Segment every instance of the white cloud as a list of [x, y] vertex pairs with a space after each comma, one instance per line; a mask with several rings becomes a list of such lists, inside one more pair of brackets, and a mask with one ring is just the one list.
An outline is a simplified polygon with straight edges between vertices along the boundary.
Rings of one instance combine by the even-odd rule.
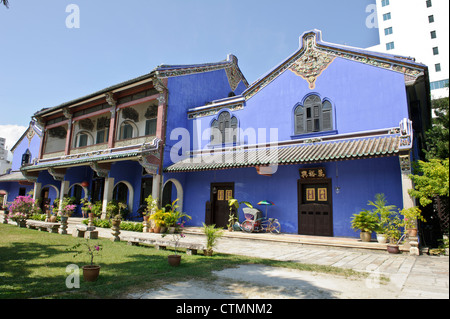
[[0, 125], [0, 137], [2, 137], [6, 139], [5, 146], [6, 144], [6, 149], [10, 150], [16, 143], [21, 136], [23, 135], [27, 128], [27, 127], [22, 126], [18, 125]]

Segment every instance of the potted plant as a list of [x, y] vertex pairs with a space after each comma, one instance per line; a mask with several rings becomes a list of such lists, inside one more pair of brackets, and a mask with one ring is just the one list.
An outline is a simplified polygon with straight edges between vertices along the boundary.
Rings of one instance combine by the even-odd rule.
[[164, 224], [168, 229], [169, 233], [173, 233], [177, 230], [178, 226], [183, 218], [186, 219], [182, 222], [184, 223], [187, 219], [191, 220], [191, 216], [176, 210], [179, 206], [175, 203], [180, 199], [176, 199], [176, 200], [171, 203], [173, 204], [170, 204], [166, 205], [165, 210], [166, 213], [164, 217]]
[[28, 215], [24, 213], [18, 212], [14, 212], [16, 213], [9, 213], [8, 218], [16, 222], [18, 227], [25, 227], [26, 225], [26, 220], [28, 219]]
[[92, 206], [91, 210], [91, 214], [92, 212], [94, 216], [98, 218], [101, 217], [102, 213], [102, 202], [100, 201], [96, 201]]
[[379, 220], [379, 225], [375, 230], [377, 237], [377, 241], [380, 243], [386, 243], [387, 241], [386, 232], [386, 228], [389, 221], [389, 217], [394, 210], [395, 212], [396, 206], [394, 205], [387, 205], [387, 201], [385, 195], [381, 193], [375, 195], [375, 202], [369, 200], [368, 203], [369, 206], [373, 206], [375, 208], [371, 211], [378, 216]]
[[154, 232], [157, 233], [161, 232], [161, 229], [164, 225], [164, 219], [167, 213], [165, 212], [165, 208], [164, 208], [156, 210], [151, 216], [150, 214], [150, 219], [153, 220], [154, 224]]
[[[94, 257], [99, 254], [99, 253], [102, 248], [100, 245], [91, 245], [88, 239], [83, 243], [78, 243], [71, 248], [66, 249], [70, 251], [75, 251], [74, 258], [81, 254], [88, 254], [90, 261], [89, 265], [82, 266], [83, 272], [83, 277], [85, 281], [92, 282], [96, 281], [98, 278], [101, 266], [99, 265], [94, 265]], [[79, 247], [84, 247], [84, 249], [80, 250]]]
[[398, 212], [391, 212], [388, 223], [387, 222], [386, 232], [387, 238], [388, 236], [389, 243], [387, 246], [387, 251], [390, 253], [397, 254], [400, 252], [399, 247], [399, 242], [402, 234], [401, 229], [403, 223], [400, 217]]
[[207, 240], [206, 243], [206, 250], [204, 251], [204, 255], [207, 256], [212, 256], [213, 252], [213, 248], [217, 245], [217, 240], [224, 235], [222, 229], [216, 228], [215, 229], [215, 225], [211, 225], [207, 226], [207, 225], [203, 223], [203, 230]]
[[403, 225], [408, 235], [413, 237], [417, 236], [417, 220], [419, 220], [423, 222], [427, 222], [421, 214], [421, 210], [417, 207], [411, 207], [409, 208], [403, 208], [400, 212], [401, 215], [403, 215]]
[[82, 216], [83, 218], [90, 217], [91, 212], [93, 204], [86, 198], [82, 198], [80, 202], [82, 205], [81, 209], [82, 211]]
[[163, 238], [168, 235], [172, 236], [172, 238], [174, 242], [175, 254], [173, 255], [169, 255], [168, 257], [168, 261], [169, 265], [174, 266], [179, 266], [179, 265], [181, 261], [181, 255], [178, 254], [178, 250], [177, 250], [179, 243], [180, 239], [185, 237], [185, 236], [182, 230], [184, 222], [180, 224], [181, 229], [179, 232], [175, 233], [168, 234], [166, 233], [162, 234]]
[[122, 218], [120, 214], [117, 214], [113, 216], [110, 220], [113, 227], [119, 227], [121, 222]]
[[351, 228], [355, 230], [355, 231], [360, 230], [360, 237], [363, 242], [370, 242], [372, 233], [374, 231], [379, 227], [379, 223], [377, 215], [371, 211], [364, 209], [358, 214], [353, 214], [353, 217], [351, 219]]

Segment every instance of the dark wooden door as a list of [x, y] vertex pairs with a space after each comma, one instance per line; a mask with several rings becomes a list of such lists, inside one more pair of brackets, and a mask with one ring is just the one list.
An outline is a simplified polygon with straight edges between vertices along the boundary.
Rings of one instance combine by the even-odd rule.
[[319, 180], [298, 180], [298, 223], [299, 227], [298, 232], [299, 234], [320, 236], [333, 236], [332, 198], [331, 187], [331, 180], [327, 179], [323, 179]]
[[229, 211], [228, 200], [234, 197], [234, 183], [211, 183], [211, 198], [212, 220], [212, 224], [214, 224], [218, 227], [227, 227], [230, 210]]

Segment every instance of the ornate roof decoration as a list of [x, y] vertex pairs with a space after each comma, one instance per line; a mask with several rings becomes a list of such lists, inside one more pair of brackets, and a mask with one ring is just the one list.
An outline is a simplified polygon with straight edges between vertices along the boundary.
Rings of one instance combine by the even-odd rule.
[[239, 102], [241, 103], [236, 103], [225, 105], [215, 106], [217, 105], [212, 105], [208, 109], [208, 107], [193, 111], [189, 111], [188, 114], [188, 119], [193, 119], [202, 117], [215, 115], [219, 113], [222, 109], [227, 109], [231, 111], [235, 111], [240, 110], [244, 108], [244, 106], [243, 102]]
[[236, 89], [240, 81], [242, 81], [248, 87], [249, 84], [240, 70], [237, 64], [237, 59], [233, 54], [229, 54], [226, 60], [221, 62], [213, 63], [209, 63], [189, 65], [161, 65], [156, 68], [156, 73], [159, 78], [188, 75], [192, 74], [199, 73], [214, 71], [222, 69], [225, 69], [231, 87], [233, 91]]
[[300, 58], [293, 63], [289, 68], [292, 72], [308, 81], [310, 90], [315, 88], [315, 82], [317, 78], [333, 61], [335, 57], [323, 52], [319, 51], [314, 47], [315, 43], [315, 37], [311, 35], [307, 37], [302, 41], [306, 42], [306, 49]]
[[313, 89], [318, 76], [331, 64], [336, 57], [342, 58], [386, 69], [404, 74], [406, 82], [417, 79], [419, 76], [423, 75], [427, 67], [424, 65], [416, 62], [411, 58], [381, 53], [373, 52], [361, 49], [327, 43], [321, 40], [321, 31], [316, 30], [305, 32], [300, 39], [300, 48], [292, 55], [265, 75], [253, 83], [243, 94], [247, 101], [276, 78], [288, 69], [308, 81], [310, 89]]

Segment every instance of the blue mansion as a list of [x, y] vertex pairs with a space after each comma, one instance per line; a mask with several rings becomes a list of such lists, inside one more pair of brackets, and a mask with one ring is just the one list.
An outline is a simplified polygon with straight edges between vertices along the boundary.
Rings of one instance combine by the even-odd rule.
[[255, 204], [265, 199], [276, 204], [268, 209], [269, 217], [278, 218], [283, 232], [324, 236], [357, 236], [350, 226], [350, 217], [366, 207], [377, 193], [385, 193], [389, 203], [401, 208], [416, 205], [406, 191], [413, 186], [408, 178], [412, 161], [422, 158], [424, 133], [431, 124], [428, 71], [427, 67], [411, 58], [371, 52], [356, 48], [328, 43], [322, 40], [320, 31], [314, 30], [301, 35], [299, 49], [252, 84], [248, 84], [238, 65], [236, 56], [230, 55], [224, 61], [194, 65], [160, 65], [147, 74], [63, 104], [36, 112], [32, 118], [44, 129], [37, 158], [21, 167], [24, 177], [34, 182], [35, 196], [46, 196], [45, 201], [52, 201], [66, 195], [103, 202], [103, 213], [109, 200], [113, 199], [127, 203], [131, 219], [139, 219], [139, 208], [150, 193], [164, 205], [179, 197], [180, 209], [193, 217], [190, 225], [200, 226], [203, 222], [224, 228], [228, 222], [229, 208], [227, 202], [230, 197]]

